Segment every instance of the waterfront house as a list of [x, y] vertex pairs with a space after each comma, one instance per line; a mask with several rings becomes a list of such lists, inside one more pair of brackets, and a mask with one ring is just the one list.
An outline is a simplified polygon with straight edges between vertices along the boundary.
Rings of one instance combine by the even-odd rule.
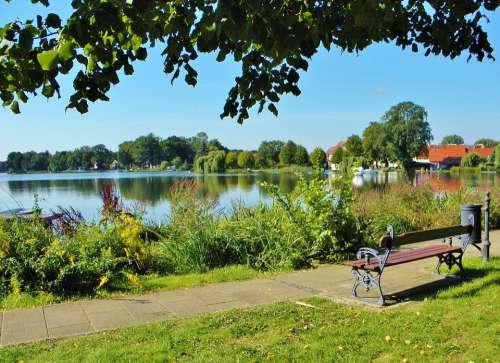
[[433, 169], [444, 169], [460, 165], [462, 159], [466, 154], [473, 153], [477, 154], [483, 159], [491, 158], [494, 153], [494, 148], [485, 147], [484, 145], [462, 145], [452, 144], [450, 145], [429, 145], [422, 154], [414, 159], [415, 162], [423, 166], [427, 166]]

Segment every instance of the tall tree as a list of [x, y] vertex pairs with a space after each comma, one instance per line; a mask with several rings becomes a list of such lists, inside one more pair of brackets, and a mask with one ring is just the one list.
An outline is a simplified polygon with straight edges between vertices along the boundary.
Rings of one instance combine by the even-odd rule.
[[133, 158], [132, 156], [133, 150], [132, 150], [134, 145], [132, 141], [127, 141], [125, 142], [124, 142], [119, 145], [118, 154], [118, 160], [122, 167], [129, 168], [132, 166], [133, 162]]
[[482, 145], [485, 147], [495, 147], [499, 142], [489, 138], [484, 138], [477, 140], [475, 143], [475, 145]]
[[387, 135], [388, 145], [395, 159], [399, 162], [408, 175], [413, 169], [413, 158], [419, 155], [422, 151], [430, 142], [433, 138], [430, 126], [427, 120], [427, 112], [423, 107], [410, 102], [402, 102], [388, 110], [382, 118], [387, 131]]
[[334, 163], [335, 164], [339, 164], [344, 161], [344, 159], [348, 156], [346, 151], [341, 147], [339, 147], [331, 154], [330, 158], [330, 162]]
[[9, 172], [14, 173], [21, 173], [25, 171], [23, 168], [23, 161], [24, 157], [22, 153], [20, 152], [12, 152], [8, 154], [7, 159], [7, 168]]
[[352, 135], [346, 140], [345, 149], [349, 155], [354, 157], [358, 157], [362, 156], [364, 152], [362, 139], [357, 135]]
[[318, 147], [311, 152], [310, 159], [312, 166], [316, 169], [323, 170], [326, 168], [327, 164], [326, 154], [324, 150]]
[[293, 141], [289, 140], [281, 149], [279, 156], [280, 163], [284, 166], [288, 166], [292, 164], [294, 162], [294, 158], [296, 150], [296, 145]]
[[389, 151], [387, 147], [387, 142], [386, 129], [382, 123], [376, 122], [371, 122], [367, 128], [363, 132], [363, 148], [365, 152], [365, 157], [372, 163], [377, 163], [381, 161], [387, 163], [389, 156]]
[[237, 168], [238, 166], [238, 153], [236, 152], [231, 151], [226, 154], [225, 165], [226, 163], [226, 168]]
[[68, 152], [64, 151], [60, 152], [56, 152], [51, 158], [49, 164], [49, 170], [53, 172], [57, 172], [64, 171], [69, 169], [68, 158]]
[[207, 154], [208, 152], [208, 135], [204, 132], [199, 132], [196, 136], [192, 137], [189, 139], [191, 146], [192, 149], [196, 157], [197, 156], [202, 156]]
[[441, 144], [446, 145], [453, 144], [460, 145], [464, 144], [464, 138], [459, 135], [453, 134], [455, 135], [450, 135], [444, 136], [441, 142]]
[[152, 167], [160, 163], [161, 157], [161, 149], [158, 137], [152, 134], [147, 135], [139, 137], [134, 141], [134, 147], [132, 150], [132, 156], [134, 161], [138, 166], [143, 167]]
[[112, 151], [108, 150], [103, 144], [99, 144], [92, 147], [93, 156], [91, 160], [92, 164], [98, 168], [99, 169], [106, 169], [110, 167], [110, 166], [113, 161], [114, 156]]
[[252, 152], [248, 151], [243, 151], [238, 154], [238, 167], [248, 169], [253, 167], [255, 162], [254, 157]]
[[495, 147], [495, 167], [500, 170], [500, 144]]
[[293, 160], [295, 164], [301, 166], [305, 166], [309, 164], [309, 156], [307, 151], [305, 147], [301, 145], [297, 145], [296, 148]]
[[187, 162], [192, 163], [194, 159], [195, 153], [190, 142], [186, 138], [182, 137], [175, 136], [171, 136], [166, 139], [161, 141], [160, 145], [162, 152], [162, 160], [172, 162], [174, 158], [178, 157]]
[[[358, 53], [374, 43], [388, 43], [404, 49], [408, 47], [414, 51], [454, 58], [464, 53], [481, 61], [486, 57], [493, 58], [493, 50], [483, 26], [489, 13], [496, 10], [500, 4], [498, 0], [410, 1], [381, 0], [377, 1], [314, 1], [292, 0], [260, 1], [165, 1], [153, 0], [125, 1], [121, 0], [89, 1], [74, 0], [56, 8], [48, 7], [48, 15], [22, 21], [17, 14], [11, 13], [12, 21], [0, 28], [1, 43], [0, 50], [0, 93], [4, 105], [16, 113], [20, 112], [19, 102], [27, 102], [29, 94], [39, 93], [49, 98], [60, 94], [59, 79], [68, 72], [73, 78], [74, 93], [69, 98], [68, 107], [83, 113], [88, 111], [88, 101], [107, 101], [111, 86], [120, 82], [119, 74], [133, 75], [135, 62], [146, 60], [149, 47], [161, 46], [165, 73], [172, 76], [172, 81], [182, 75], [187, 84], [196, 86], [198, 73], [194, 68], [194, 61], [200, 54], [217, 52], [217, 61], [223, 62], [228, 56], [241, 64], [241, 75], [235, 78], [235, 84], [229, 92], [221, 117], [237, 117], [240, 123], [249, 117], [249, 109], [257, 105], [260, 111], [267, 107], [272, 113], [277, 114], [276, 104], [284, 94], [299, 95], [299, 71], [307, 71], [310, 58], [320, 49], [335, 49]], [[32, 0], [32, 2], [49, 6], [49, 0]]]
[[260, 157], [266, 161], [268, 165], [277, 165], [280, 161], [279, 156], [282, 148], [284, 144], [284, 142], [277, 140], [270, 141], [263, 141], [260, 145], [257, 151]]

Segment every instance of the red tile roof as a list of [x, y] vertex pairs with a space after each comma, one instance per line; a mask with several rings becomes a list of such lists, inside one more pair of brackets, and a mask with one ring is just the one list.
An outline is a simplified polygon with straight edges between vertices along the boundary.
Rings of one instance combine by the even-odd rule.
[[447, 160], [452, 159], [459, 159], [463, 158], [466, 154], [470, 153], [474, 153], [478, 154], [482, 158], [486, 158], [490, 156], [494, 153], [494, 148], [489, 148], [478, 145], [471, 146], [465, 145], [430, 145], [428, 148], [428, 153], [429, 161], [435, 163], [441, 163]]
[[326, 153], [327, 157], [328, 161], [330, 157], [337, 149], [341, 148], [344, 148], [347, 142], [347, 141], [344, 140], [337, 143], [337, 144], [327, 149]]

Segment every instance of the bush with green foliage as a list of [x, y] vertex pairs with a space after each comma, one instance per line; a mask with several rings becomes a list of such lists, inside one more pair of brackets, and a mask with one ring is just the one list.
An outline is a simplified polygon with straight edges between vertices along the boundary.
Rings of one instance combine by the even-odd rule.
[[318, 147], [311, 152], [310, 157], [311, 165], [312, 163], [313, 168], [322, 170], [326, 168], [327, 166], [327, 159], [326, 154], [323, 149], [322, 149]]
[[218, 150], [220, 151], [211, 151], [205, 156], [201, 156], [197, 158], [194, 163], [194, 171], [202, 173], [217, 173], [224, 172], [226, 168], [225, 159], [226, 161], [226, 155], [224, 151]]
[[2, 294], [40, 291], [64, 294], [87, 292], [94, 291], [109, 283], [125, 279], [131, 274], [145, 272], [150, 268], [153, 254], [150, 244], [143, 237], [145, 227], [139, 219], [121, 213], [111, 220], [103, 221], [98, 225], [81, 224], [73, 234], [65, 236], [56, 234], [39, 219], [24, 219], [20, 218], [8, 221], [0, 221], [0, 290]]
[[500, 145], [497, 145], [495, 148], [495, 167], [498, 169], [500, 169]]
[[233, 151], [231, 151], [226, 154], [225, 165], [226, 163], [226, 168], [233, 169], [237, 168], [238, 166], [238, 153]]
[[239, 168], [249, 169], [254, 167], [255, 161], [253, 153], [248, 151], [243, 151], [238, 154], [237, 164], [238, 163]]
[[468, 153], [462, 158], [461, 163], [460, 165], [463, 167], [478, 167], [481, 162], [481, 158], [478, 154], [474, 153]]

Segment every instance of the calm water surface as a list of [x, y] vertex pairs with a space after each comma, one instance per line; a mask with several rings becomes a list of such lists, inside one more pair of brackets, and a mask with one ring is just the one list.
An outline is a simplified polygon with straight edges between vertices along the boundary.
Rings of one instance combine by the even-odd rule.
[[[34, 200], [34, 194], [38, 196], [40, 205], [46, 213], [60, 206], [76, 208], [82, 212], [86, 218], [96, 220], [101, 203], [99, 193], [103, 185], [111, 183], [115, 186], [125, 203], [130, 206], [138, 206], [146, 211], [146, 217], [159, 221], [166, 219], [169, 209], [169, 188], [177, 181], [187, 178], [192, 179], [201, 185], [203, 193], [217, 199], [222, 208], [230, 208], [232, 203], [241, 201], [249, 205], [255, 204], [261, 200], [268, 200], [268, 196], [260, 185], [263, 181], [278, 185], [283, 192], [290, 192], [296, 185], [297, 177], [290, 173], [258, 173], [201, 175], [189, 172], [142, 173], [136, 172], [95, 172], [91, 173], [37, 174], [14, 175], [0, 174], [0, 210], [22, 207], [32, 208]], [[456, 191], [462, 186], [488, 188], [500, 186], [500, 177], [496, 174], [476, 174], [464, 176], [417, 174], [415, 182], [419, 186], [428, 183], [437, 191]], [[398, 173], [381, 173], [354, 178], [353, 182], [356, 187], [369, 189], [376, 186], [397, 182], [399, 178]]]

